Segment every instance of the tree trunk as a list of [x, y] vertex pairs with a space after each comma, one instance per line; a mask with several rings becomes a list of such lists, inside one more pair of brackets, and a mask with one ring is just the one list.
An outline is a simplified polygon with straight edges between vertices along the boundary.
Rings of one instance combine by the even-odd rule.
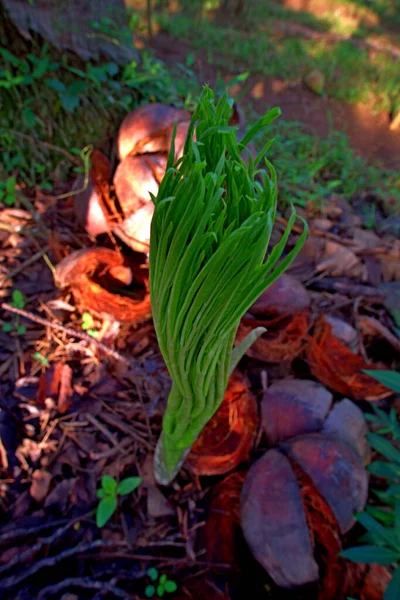
[[132, 37], [127, 24], [127, 15], [124, 0], [35, 0], [31, 2], [27, 0], [0, 0], [6, 9], [11, 20], [25, 38], [30, 38], [30, 32], [37, 33], [57, 48], [73, 51], [84, 60], [99, 60], [102, 56], [121, 64], [139, 59], [139, 53], [133, 46]]

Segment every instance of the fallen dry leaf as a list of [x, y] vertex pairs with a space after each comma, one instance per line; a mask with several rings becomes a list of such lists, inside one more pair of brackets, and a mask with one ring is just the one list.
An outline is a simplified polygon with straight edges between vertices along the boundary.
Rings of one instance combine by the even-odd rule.
[[[56, 268], [55, 279], [60, 287], [70, 286], [76, 302], [83, 310], [105, 315], [122, 322], [138, 323], [148, 318], [151, 314], [150, 301], [148, 290], [148, 267], [134, 265], [130, 266], [126, 257], [115, 251], [104, 248], [92, 248], [73, 252], [59, 263]], [[131, 269], [133, 282], [130, 286], [125, 286], [126, 296], [119, 292], [122, 283], [110, 276], [110, 269], [127, 265]], [[118, 292], [113, 290], [117, 288]]]
[[362, 281], [367, 281], [367, 274], [365, 265], [363, 265], [358, 257], [348, 248], [330, 240], [325, 240], [325, 248], [323, 257], [316, 266], [316, 272], [319, 273], [323, 272], [327, 275], [335, 277], [346, 276], [359, 279]]
[[376, 401], [389, 396], [393, 393], [381, 384], [362, 372], [363, 369], [374, 369], [373, 365], [367, 364], [362, 357], [351, 352], [347, 346], [333, 335], [331, 325], [322, 317], [317, 324], [314, 333], [306, 349], [306, 356], [312, 373], [321, 383], [345, 396], [360, 400]]
[[243, 486], [241, 498], [241, 522], [244, 536], [254, 556], [279, 586], [289, 588], [298, 586], [318, 580], [318, 566], [313, 556], [313, 548], [297, 479], [287, 458], [276, 450], [270, 450], [250, 467]]
[[382, 265], [383, 279], [384, 282], [396, 281], [400, 281], [400, 241], [396, 240], [388, 252], [384, 254], [380, 254], [379, 256]]
[[355, 523], [354, 513], [363, 509], [367, 500], [368, 490], [368, 479], [359, 457], [347, 444], [337, 439], [331, 439], [325, 435], [318, 433], [312, 433], [294, 439], [283, 444], [283, 448], [287, 451], [290, 458], [297, 463], [300, 467], [312, 480], [316, 488], [326, 501], [334, 514], [339, 526], [341, 533], [346, 533]]
[[30, 495], [36, 502], [41, 503], [47, 496], [52, 478], [52, 475], [47, 471], [43, 469], [36, 469], [32, 474], [32, 482], [30, 488]]
[[354, 243], [354, 251], [370, 250], [369, 251], [382, 246], [382, 241], [373, 230], [364, 229], [360, 227], [357, 227], [352, 230], [352, 239]]
[[258, 414], [256, 401], [249, 389], [243, 376], [240, 371], [235, 370], [230, 377], [225, 395], [221, 405], [195, 442], [187, 459], [187, 464], [197, 475], [213, 475], [224, 474], [233, 469], [243, 461], [247, 459], [253, 445], [258, 425]]
[[283, 379], [272, 384], [264, 393], [261, 404], [262, 426], [266, 434], [268, 443], [272, 446], [298, 435], [318, 431], [322, 428], [324, 421], [328, 414], [332, 400], [332, 394], [320, 384], [311, 380]]
[[357, 315], [357, 324], [362, 333], [364, 337], [376, 337], [385, 339], [393, 348], [395, 351], [400, 353], [400, 339], [395, 335], [382, 323], [376, 319], [365, 315]]
[[50, 493], [47, 494], [44, 505], [46, 507], [52, 507], [52, 510], [57, 510], [61, 514], [65, 513], [74, 487], [78, 481], [78, 477], [65, 479], [57, 483]]
[[321, 237], [314, 235], [309, 235], [305, 243], [289, 268], [291, 274], [302, 281], [306, 281], [315, 275], [315, 266], [323, 257], [325, 245], [325, 240]]

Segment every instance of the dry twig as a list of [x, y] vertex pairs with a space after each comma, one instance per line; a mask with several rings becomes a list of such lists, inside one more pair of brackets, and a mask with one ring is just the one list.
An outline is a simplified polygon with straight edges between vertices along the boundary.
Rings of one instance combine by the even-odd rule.
[[0, 586], [3, 590], [15, 587], [25, 580], [34, 575], [44, 568], [51, 568], [68, 558], [95, 550], [99, 548], [112, 547], [119, 545], [126, 546], [126, 542], [110, 542], [103, 540], [97, 540], [93, 542], [84, 544], [80, 544], [75, 547], [66, 550], [57, 555], [39, 560], [30, 567], [17, 574], [4, 579], [0, 582]]
[[115, 587], [112, 581], [108, 582], [94, 580], [87, 577], [71, 577], [66, 579], [65, 579], [58, 583], [45, 588], [38, 594], [38, 600], [43, 600], [51, 596], [61, 597], [60, 592], [67, 589], [68, 591], [72, 588], [99, 590], [103, 593], [100, 595], [112, 594], [117, 598], [130, 599], [134, 597], [132, 595], [119, 588]]
[[1, 128], [2, 130], [7, 132], [13, 135], [20, 137], [29, 141], [33, 144], [40, 144], [46, 147], [51, 150], [61, 153], [75, 165], [80, 167], [81, 163], [76, 157], [71, 154], [65, 149], [61, 147], [52, 144], [43, 140], [38, 139], [31, 136], [22, 132], [17, 131], [12, 129], [5, 128]]
[[38, 324], [63, 332], [69, 336], [78, 338], [88, 343], [92, 343], [104, 352], [112, 357], [117, 361], [125, 363], [132, 367], [137, 371], [136, 376], [146, 376], [142, 373], [142, 369], [138, 363], [133, 359], [121, 354], [115, 350], [108, 347], [103, 343], [83, 332], [77, 331], [73, 329], [50, 321], [28, 311], [14, 307], [7, 303], [2, 303], [1, 308], [6, 311], [12, 312]]

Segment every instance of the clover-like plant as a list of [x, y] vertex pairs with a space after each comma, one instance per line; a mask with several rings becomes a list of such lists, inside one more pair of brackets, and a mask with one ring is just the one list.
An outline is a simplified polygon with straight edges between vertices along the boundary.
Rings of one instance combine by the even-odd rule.
[[[212, 90], [205, 87], [190, 124], [183, 157], [173, 166], [174, 142], [169, 155], [167, 170], [154, 201], [155, 209], [151, 227], [150, 250], [150, 291], [154, 324], [160, 348], [172, 380], [172, 385], [163, 422], [163, 431], [157, 447], [155, 459], [155, 473], [158, 483], [167, 484], [174, 478], [196, 438], [222, 402], [230, 373], [249, 346], [264, 330], [259, 328], [234, 348], [235, 337], [241, 317], [265, 289], [282, 273], [295, 257], [306, 237], [306, 226], [296, 245], [279, 263], [296, 218], [293, 211], [283, 236], [266, 257], [277, 208], [277, 180], [274, 168], [264, 157], [272, 141], [268, 141], [254, 161], [246, 148], [247, 144], [281, 112], [274, 108], [251, 128], [241, 141], [237, 140], [235, 128], [228, 126], [232, 108], [227, 95], [222, 96], [216, 105]], [[247, 151], [247, 162], [241, 156]]]
[[152, 598], [156, 596], [159, 598], [163, 597], [165, 593], [174, 593], [177, 589], [177, 584], [172, 580], [168, 579], [166, 574], [161, 574], [159, 577], [159, 573], [157, 569], [153, 567], [149, 568], [147, 573], [152, 583], [146, 586], [145, 593], [146, 598]]

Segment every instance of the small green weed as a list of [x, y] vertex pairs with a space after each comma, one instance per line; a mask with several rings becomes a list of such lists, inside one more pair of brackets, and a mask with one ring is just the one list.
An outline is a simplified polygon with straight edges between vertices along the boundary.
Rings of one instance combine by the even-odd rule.
[[[293, 203], [304, 206], [309, 202], [320, 204], [334, 192], [341, 194], [350, 200], [360, 192], [371, 191], [381, 199], [384, 205], [392, 198], [397, 199], [400, 207], [400, 193], [398, 173], [388, 170], [368, 165], [365, 160], [355, 154], [349, 144], [345, 134], [333, 131], [325, 140], [306, 132], [303, 124], [280, 119], [270, 127], [274, 140], [268, 156], [276, 165], [280, 181], [280, 200], [287, 204]], [[257, 143], [261, 148], [264, 142], [261, 137]]]
[[113, 515], [117, 507], [118, 500], [118, 496], [125, 496], [132, 492], [142, 483], [142, 477], [129, 477], [124, 479], [118, 483], [114, 477], [106, 474], [102, 476], [101, 483], [101, 488], [97, 490], [97, 497], [100, 501], [97, 507], [96, 514], [96, 523], [99, 528], [103, 527]]
[[[368, 466], [368, 470], [375, 475], [387, 479], [389, 484], [385, 491], [371, 490], [384, 506], [369, 506], [358, 517], [358, 521], [366, 529], [366, 533], [361, 539], [364, 545], [347, 549], [340, 554], [344, 558], [365, 564], [375, 563], [385, 565], [397, 565], [384, 595], [384, 600], [397, 600], [400, 596], [400, 452], [397, 445], [400, 440], [400, 427], [396, 411], [392, 409], [388, 415], [379, 408], [373, 407], [375, 415], [366, 415], [367, 419], [380, 427], [377, 433], [368, 433], [367, 438], [372, 448], [385, 457], [387, 461], [375, 460]], [[392, 371], [375, 371], [365, 370], [366, 373], [396, 392], [400, 392], [400, 373]], [[392, 437], [392, 441], [383, 435]]]
[[3, 202], [7, 206], [14, 206], [16, 199], [15, 191], [16, 187], [16, 180], [15, 176], [9, 176], [4, 182], [0, 182], [0, 202]]
[[81, 326], [83, 330], [87, 332], [87, 334], [95, 338], [97, 337], [99, 333], [97, 329], [95, 328], [95, 324], [93, 318], [89, 312], [84, 312], [82, 315], [82, 322]]
[[376, 206], [374, 203], [365, 207], [364, 226], [367, 230], [373, 230], [375, 226], [376, 220]]
[[[142, 50], [140, 64], [133, 61], [122, 67], [111, 61], [99, 63], [81, 61], [73, 54], [66, 52], [61, 53], [34, 39], [27, 43], [20, 37], [10, 39], [7, 28], [0, 27], [2, 42], [0, 49], [0, 150], [2, 157], [0, 168], [0, 178], [6, 182], [18, 170], [18, 182], [30, 187], [39, 186], [43, 189], [51, 188], [52, 175], [57, 167], [57, 175], [65, 178], [78, 168], [73, 161], [65, 158], [76, 149], [113, 135], [126, 112], [143, 103], [154, 101], [184, 105], [187, 91], [179, 99], [179, 94], [184, 91], [184, 73], [177, 82], [180, 87], [179, 93], [171, 75], [163, 63], [158, 61], [146, 50]], [[110, 15], [109, 19], [92, 23], [93, 35], [106, 36], [117, 43], [122, 43], [121, 36]], [[0, 202], [6, 198], [10, 204], [13, 194], [6, 189], [5, 184], [0, 184]], [[8, 19], [0, 4], [0, 21]], [[132, 27], [136, 24], [133, 18]]]
[[39, 361], [42, 366], [46, 366], [49, 364], [49, 360], [41, 353], [40, 352], [36, 352], [32, 355], [34, 359]]
[[[373, 100], [377, 109], [391, 111], [400, 97], [400, 76], [397, 59], [386, 53], [371, 53], [368, 48], [346, 39], [338, 39], [334, 41], [299, 35], [285, 35], [275, 29], [275, 19], [290, 21], [318, 30], [335, 30], [335, 23], [330, 20], [330, 9], [324, 18], [317, 18], [309, 13], [286, 10], [276, 6], [271, 10], [271, 3], [257, 2], [247, 17], [243, 17], [242, 27], [233, 26], [228, 23], [218, 26], [211, 15], [204, 15], [201, 24], [189, 13], [160, 14], [158, 18], [162, 28], [175, 38], [187, 40], [194, 49], [206, 49], [208, 63], [217, 67], [223, 67], [231, 71], [248, 70], [254, 75], [272, 76], [291, 81], [297, 81], [311, 70], [321, 71], [326, 81], [325, 91], [329, 96], [352, 102], [369, 102]], [[360, 28], [359, 33], [361, 37], [369, 33]]]
[[[26, 327], [20, 324], [20, 316], [16, 314], [11, 322], [5, 323], [2, 327], [2, 331], [8, 333], [14, 331], [18, 335], [22, 335], [26, 333]], [[12, 291], [12, 300], [9, 304], [15, 308], [24, 309], [25, 305], [25, 299], [23, 294], [20, 290], [16, 289]]]
[[153, 567], [149, 568], [147, 573], [152, 583], [148, 585], [145, 590], [145, 594], [146, 598], [151, 598], [155, 597], [155, 596], [159, 598], [163, 597], [165, 593], [171, 593], [175, 592], [178, 588], [176, 583], [172, 580], [168, 579], [166, 575], [162, 573], [159, 577], [159, 571]]

